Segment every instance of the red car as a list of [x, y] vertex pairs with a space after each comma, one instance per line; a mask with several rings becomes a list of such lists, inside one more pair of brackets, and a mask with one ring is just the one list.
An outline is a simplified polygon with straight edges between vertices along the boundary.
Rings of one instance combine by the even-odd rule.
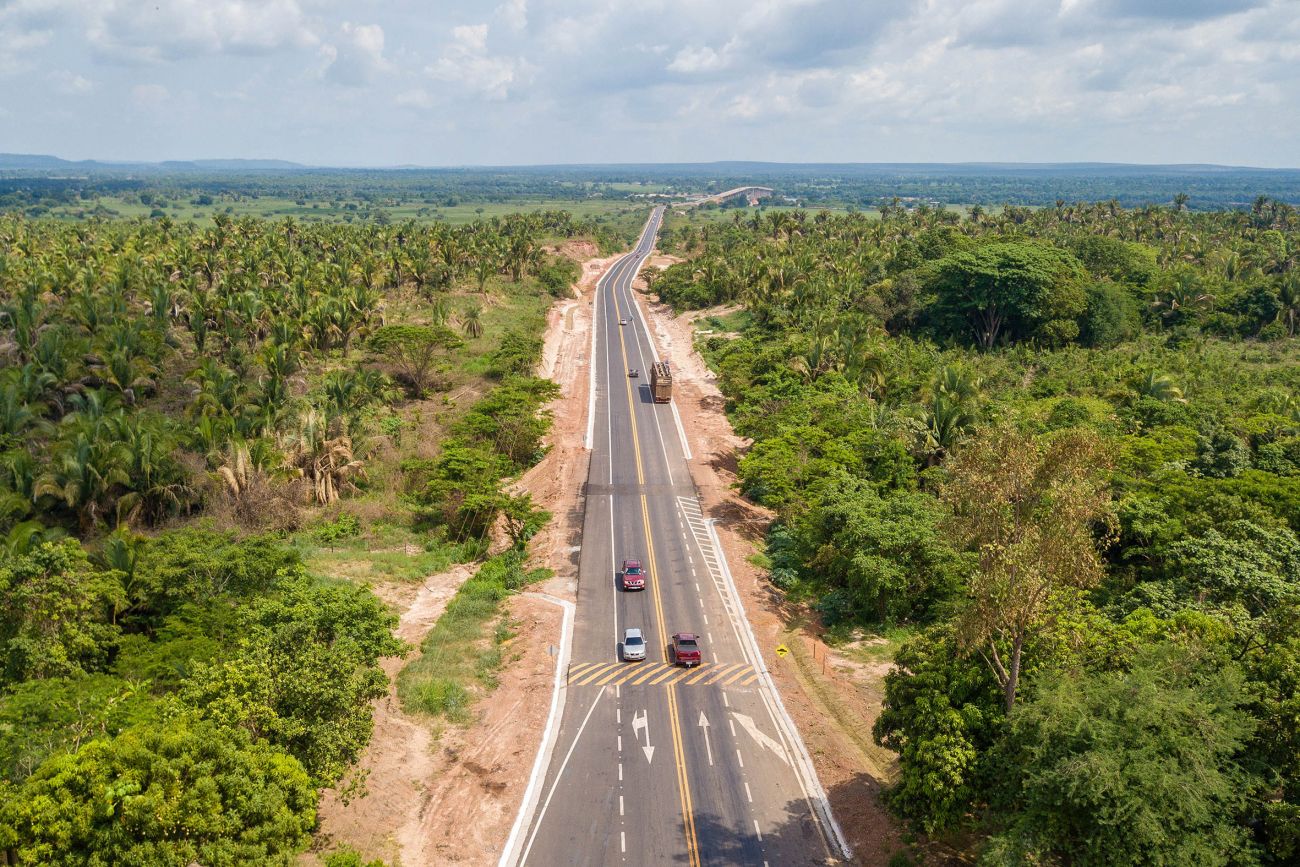
[[631, 590], [644, 590], [646, 585], [646, 577], [639, 560], [628, 559], [623, 561], [620, 576], [622, 589], [626, 591]]
[[674, 633], [672, 637], [672, 645], [673, 663], [689, 667], [701, 664], [702, 658], [696, 634], [686, 633]]

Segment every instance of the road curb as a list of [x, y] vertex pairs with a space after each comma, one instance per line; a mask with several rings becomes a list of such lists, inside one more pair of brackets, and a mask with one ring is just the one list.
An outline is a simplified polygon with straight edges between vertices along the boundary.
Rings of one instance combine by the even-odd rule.
[[530, 592], [521, 595], [562, 606], [563, 615], [560, 650], [556, 663], [551, 705], [543, 738], [538, 750], [522, 802], [499, 862], [499, 867], [510, 867], [518, 863], [524, 832], [531, 824], [539, 802], [542, 783], [553, 756], [567, 695], [567, 680], [565, 676], [571, 653], [576, 604], [544, 593]]
[[813, 805], [839, 854], [847, 860], [852, 858], [852, 850], [830, 807], [829, 799], [818, 778], [815, 767], [798, 730], [786, 709], [763, 656], [744, 608], [743, 600], [735, 583], [716, 529], [717, 518], [707, 518], [705, 524], [711, 541], [717, 552], [718, 562], [728, 589], [732, 596], [744, 627], [743, 632], [761, 682], [770, 694], [776, 711], [774, 715], [783, 730], [782, 735], [794, 749], [799, 778], [807, 796]]

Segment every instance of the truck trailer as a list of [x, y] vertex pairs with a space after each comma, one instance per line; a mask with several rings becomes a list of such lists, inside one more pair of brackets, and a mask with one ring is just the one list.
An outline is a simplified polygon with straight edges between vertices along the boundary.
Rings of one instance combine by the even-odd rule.
[[667, 403], [671, 401], [672, 389], [672, 377], [668, 362], [655, 362], [651, 370], [650, 382], [653, 399], [655, 403]]

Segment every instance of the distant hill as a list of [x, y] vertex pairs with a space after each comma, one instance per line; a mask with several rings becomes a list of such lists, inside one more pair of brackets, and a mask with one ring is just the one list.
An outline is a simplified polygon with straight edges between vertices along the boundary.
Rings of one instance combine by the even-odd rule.
[[147, 162], [87, 160], [72, 161], [49, 155], [0, 153], [0, 171], [39, 171], [120, 172], [124, 171], [147, 172], [217, 172], [290, 171], [308, 169], [304, 165], [290, 161], [270, 159], [205, 159], [182, 161]]

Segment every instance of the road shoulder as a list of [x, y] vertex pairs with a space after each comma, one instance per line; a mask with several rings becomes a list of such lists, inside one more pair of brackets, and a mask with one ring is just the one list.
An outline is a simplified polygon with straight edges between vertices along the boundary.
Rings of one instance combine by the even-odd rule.
[[871, 683], [881, 672], [849, 672], [832, 657], [825, 674], [808, 662], [810, 643], [799, 648], [799, 653], [777, 654], [776, 647], [796, 642], [815, 641], [815, 635], [804, 627], [805, 613], [787, 606], [750, 559], [761, 548], [772, 513], [740, 497], [736, 491], [736, 459], [748, 442], [734, 433], [724, 411], [725, 402], [706, 364], [693, 347], [693, 321], [643, 297], [644, 307], [660, 352], [674, 367], [674, 400], [682, 416], [693, 457], [688, 463], [706, 514], [712, 518], [748, 618], [774, 683], [810, 754], [820, 781], [859, 864], [886, 865], [893, 854], [904, 847], [898, 829], [878, 798], [893, 771], [886, 758], [870, 750], [847, 726], [855, 715], [868, 732], [879, 709], [879, 692]]

